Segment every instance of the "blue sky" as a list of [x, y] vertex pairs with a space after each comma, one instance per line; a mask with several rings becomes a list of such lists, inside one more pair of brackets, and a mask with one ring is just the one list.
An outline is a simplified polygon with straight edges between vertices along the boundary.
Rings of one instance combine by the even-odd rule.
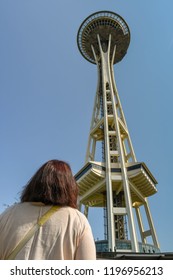
[[[158, 193], [149, 199], [151, 211], [162, 251], [173, 251], [173, 206], [172, 163], [173, 155], [172, 144], [173, 130], [172, 126], [173, 114], [173, 81], [173, 19], [172, 15], [173, 5], [172, 0], [147, 0], [143, 1], [135, 0], [128, 1], [108, 0], [28, 0], [0, 0], [0, 127], [1, 131], [0, 146], [0, 212], [4, 210], [6, 205], [14, 203], [18, 198], [22, 188], [34, 173], [45, 161], [55, 158], [61, 159], [70, 163], [74, 174], [83, 166], [97, 81], [97, 73], [96, 66], [85, 60], [78, 51], [76, 40], [77, 31], [82, 21], [92, 13], [101, 10], [110, 10], [122, 16], [128, 24], [131, 32], [131, 42], [126, 56], [121, 62], [115, 65], [115, 77], [120, 97], [135, 151], [138, 161], [144, 161], [158, 181]], [[90, 220], [95, 238], [103, 238], [102, 223], [102, 212], [91, 210]]]

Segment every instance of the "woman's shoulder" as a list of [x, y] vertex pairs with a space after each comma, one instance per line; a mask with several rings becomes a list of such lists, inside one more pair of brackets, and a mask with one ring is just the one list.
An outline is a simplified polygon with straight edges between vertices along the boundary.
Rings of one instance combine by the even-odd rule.
[[16, 208], [17, 210], [19, 206], [20, 208], [20, 203], [16, 203], [12, 205], [7, 207], [0, 215], [0, 220], [1, 224], [6, 223], [6, 221], [12, 219], [13, 216], [16, 211]]
[[77, 209], [69, 207], [65, 207], [64, 210], [65, 210], [69, 213], [68, 214], [72, 220], [75, 220], [73, 221], [81, 225], [86, 227], [87, 226], [88, 228], [89, 224], [89, 223], [87, 219], [84, 214]]
[[14, 203], [13, 205], [7, 206], [7, 208], [0, 214], [1, 216], [6, 214], [12, 211], [17, 207], [18, 207], [19, 203]]
[[65, 206], [67, 207], [62, 207], [63, 210], [64, 208], [64, 210], [69, 212], [69, 214], [80, 217], [80, 218], [85, 219], [86, 219], [85, 215], [76, 208], [71, 208], [73, 207]]
[[26, 202], [22, 203], [18, 202], [20, 203], [16, 203], [6, 208], [2, 214], [1, 212], [0, 218], [2, 219], [6, 219], [12, 217], [18, 217], [18, 219], [19, 219], [25, 216], [29, 216], [27, 215], [31, 212], [36, 212], [33, 210], [31, 211], [31, 210], [33, 207], [30, 202]]

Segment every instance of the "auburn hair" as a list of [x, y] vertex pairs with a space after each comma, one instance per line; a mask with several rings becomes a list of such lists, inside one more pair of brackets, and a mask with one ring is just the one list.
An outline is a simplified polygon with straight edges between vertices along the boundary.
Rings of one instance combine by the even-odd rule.
[[69, 164], [63, 161], [57, 160], [50, 160], [41, 166], [38, 170], [29, 181], [24, 188], [21, 195], [21, 202], [41, 202], [47, 205], [52, 205], [69, 206], [75, 208], [77, 208], [78, 187], [73, 175]]

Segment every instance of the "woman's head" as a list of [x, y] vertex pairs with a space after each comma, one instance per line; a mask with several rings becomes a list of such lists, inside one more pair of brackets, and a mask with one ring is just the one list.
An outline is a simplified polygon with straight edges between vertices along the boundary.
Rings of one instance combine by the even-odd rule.
[[75, 208], [77, 207], [77, 203], [78, 187], [76, 182], [72, 174], [70, 166], [66, 163], [62, 161], [56, 160], [50, 160], [40, 167], [34, 175], [27, 184], [24, 189], [21, 196], [21, 202], [42, 202], [46, 204], [51, 204], [55, 205], [68, 206]]

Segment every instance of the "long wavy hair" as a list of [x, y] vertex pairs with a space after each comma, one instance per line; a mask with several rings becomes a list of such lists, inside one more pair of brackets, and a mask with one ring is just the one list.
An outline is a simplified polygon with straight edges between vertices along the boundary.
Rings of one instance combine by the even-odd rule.
[[41, 166], [38, 170], [29, 181], [24, 188], [21, 195], [21, 202], [41, 202], [47, 205], [52, 205], [69, 206], [73, 208], [77, 208], [78, 187], [73, 175], [69, 164], [63, 161], [57, 160], [50, 160]]

